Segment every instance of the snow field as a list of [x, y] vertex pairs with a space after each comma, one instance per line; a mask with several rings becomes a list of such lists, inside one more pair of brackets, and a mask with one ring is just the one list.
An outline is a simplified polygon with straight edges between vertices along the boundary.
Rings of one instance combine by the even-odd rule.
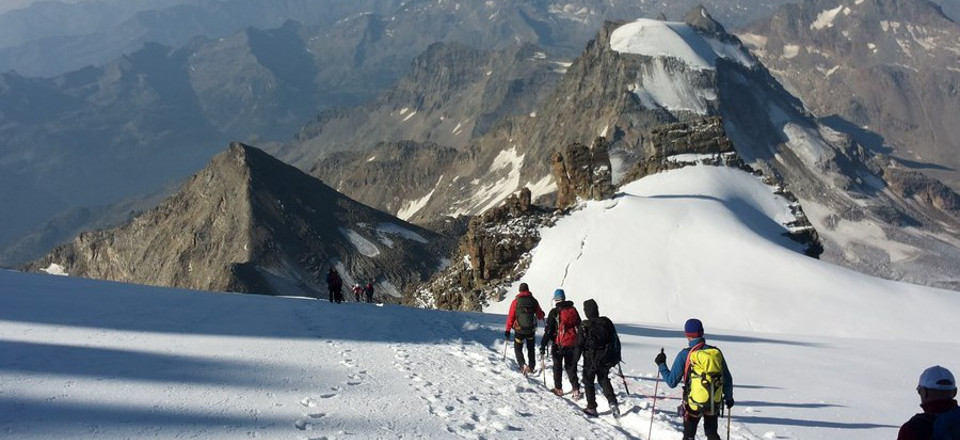
[[[537, 377], [525, 378], [517, 372], [512, 352], [502, 361], [501, 316], [442, 312], [355, 303], [332, 305], [325, 301], [184, 291], [42, 275], [0, 272], [0, 341], [4, 354], [0, 361], [0, 432], [6, 438], [31, 439], [67, 438], [194, 437], [213, 438], [473, 438], [638, 438], [648, 416], [643, 395], [625, 396], [623, 425], [617, 425], [608, 414], [592, 421], [580, 416], [580, 404], [552, 396]], [[665, 416], [655, 424], [662, 438], [677, 438], [675, 424]], [[600, 411], [609, 412], [601, 397]], [[638, 384], [636, 394], [650, 384]]]
[[[21, 439], [84, 438], [96, 439], [197, 437], [214, 439], [255, 438], [523, 438], [646, 439], [652, 415], [654, 440], [680, 440], [676, 409], [681, 392], [658, 382], [653, 357], [664, 346], [670, 361], [685, 344], [681, 323], [693, 315], [704, 320], [707, 340], [723, 349], [735, 382], [732, 438], [859, 440], [895, 437], [898, 426], [917, 411], [916, 380], [922, 369], [938, 363], [957, 372], [958, 343], [941, 336], [956, 333], [960, 296], [950, 292], [873, 279], [798, 254], [796, 244], [782, 236], [790, 205], [755, 177], [733, 169], [697, 166], [654, 175], [629, 185], [613, 200], [589, 203], [544, 231], [525, 279], [546, 308], [554, 288], [563, 287], [575, 305], [595, 297], [603, 314], [614, 319], [623, 344], [628, 396], [619, 377], [612, 377], [624, 417], [614, 421], [603, 396], [597, 396], [601, 417], [592, 420], [579, 415], [583, 403], [550, 395], [540, 376], [525, 378], [517, 372], [511, 348], [503, 361], [503, 315], [442, 312], [356, 303], [333, 305], [325, 301], [165, 289], [47, 275], [0, 272], [0, 437]], [[506, 310], [507, 302], [491, 306], [491, 311]]]
[[716, 68], [716, 59], [723, 58], [739, 63], [747, 67], [753, 67], [754, 61], [739, 47], [702, 36], [686, 23], [678, 22], [667, 22], [650, 19], [639, 19], [616, 28], [611, 35], [611, 48], [617, 52], [635, 54], [654, 57], [669, 57], [678, 58], [695, 70], [711, 70]]
[[[597, 299], [601, 313], [614, 320], [623, 338], [628, 365], [649, 366], [660, 347], [667, 347], [668, 363], [685, 343], [680, 330], [688, 317], [700, 317], [706, 326], [708, 342], [716, 343], [729, 359], [736, 389], [735, 415], [752, 435], [775, 438], [852, 440], [895, 437], [897, 428], [917, 410], [916, 379], [923, 369], [935, 364], [958, 368], [951, 354], [960, 344], [945, 341], [937, 335], [958, 333], [960, 325], [955, 317], [960, 308], [960, 295], [953, 292], [873, 278], [801, 255], [797, 244], [782, 235], [791, 216], [788, 202], [754, 176], [731, 168], [694, 166], [650, 176], [625, 186], [613, 200], [588, 202], [550, 228], [541, 230], [541, 241], [533, 251], [530, 267], [523, 278], [543, 306], [549, 307], [553, 290], [562, 287], [579, 308], [585, 299]], [[506, 313], [510, 301], [491, 304], [488, 312]], [[677, 336], [657, 346], [656, 338], [672, 333]]]

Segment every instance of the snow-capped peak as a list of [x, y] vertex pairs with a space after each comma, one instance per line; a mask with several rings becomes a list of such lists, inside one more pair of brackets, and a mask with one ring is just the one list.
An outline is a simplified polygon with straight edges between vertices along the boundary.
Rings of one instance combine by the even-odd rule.
[[668, 22], [650, 19], [639, 19], [616, 29], [611, 36], [611, 48], [617, 52], [656, 57], [673, 57], [681, 60], [691, 67], [698, 70], [711, 70], [716, 68], [716, 59], [723, 58], [751, 68], [755, 62], [737, 45], [725, 42], [700, 34], [689, 24], [678, 22]]

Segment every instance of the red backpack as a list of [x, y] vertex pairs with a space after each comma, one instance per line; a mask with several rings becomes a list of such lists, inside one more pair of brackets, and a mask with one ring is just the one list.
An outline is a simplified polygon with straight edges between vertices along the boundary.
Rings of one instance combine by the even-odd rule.
[[581, 320], [577, 311], [574, 307], [566, 307], [558, 310], [557, 319], [557, 333], [554, 342], [561, 347], [571, 347], [577, 345], [578, 341], [578, 328]]

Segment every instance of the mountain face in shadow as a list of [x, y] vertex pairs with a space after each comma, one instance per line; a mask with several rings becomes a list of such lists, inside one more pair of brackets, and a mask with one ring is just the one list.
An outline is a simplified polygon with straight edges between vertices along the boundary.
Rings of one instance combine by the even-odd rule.
[[69, 275], [152, 285], [265, 294], [318, 296], [326, 290], [325, 276], [330, 266], [338, 269], [346, 285], [373, 281], [387, 300], [399, 303], [401, 290], [409, 283], [419, 281], [440, 266], [450, 247], [447, 239], [349, 199], [315, 179], [253, 147], [234, 142], [227, 151], [216, 156], [205, 169], [191, 178], [174, 196], [116, 229], [82, 233], [75, 241], [59, 248], [26, 268], [36, 270], [59, 266]]

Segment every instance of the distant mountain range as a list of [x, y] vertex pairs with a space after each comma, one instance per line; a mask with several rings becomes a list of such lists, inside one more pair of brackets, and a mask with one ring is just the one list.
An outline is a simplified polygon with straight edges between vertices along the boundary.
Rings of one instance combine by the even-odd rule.
[[[416, 2], [397, 5], [384, 15], [357, 14], [330, 24], [287, 23], [271, 30], [247, 29], [218, 40], [196, 39], [179, 49], [153, 44], [107, 64], [40, 80], [9, 73], [0, 77], [0, 115], [0, 203], [14, 208], [1, 221], [7, 244], [27, 235], [52, 242], [45, 230], [75, 231], [81, 226], [26, 231], [57, 214], [86, 205], [101, 205], [153, 191], [198, 169], [227, 138], [241, 138], [256, 143], [350, 197], [404, 219], [442, 225], [446, 216], [474, 215], [495, 206], [522, 187], [529, 186], [534, 200], [549, 201], [556, 187], [551, 174], [551, 154], [570, 143], [590, 144], [600, 135], [607, 139], [615, 183], [637, 176], [637, 167], [664, 158], [649, 141], [662, 125], [720, 117], [726, 134], [744, 159], [798, 196], [825, 242], [824, 258], [876, 275], [943, 286], [956, 282], [957, 247], [951, 244], [959, 201], [951, 189], [878, 154], [871, 129], [846, 130], [804, 106], [808, 97], [793, 95], [779, 80], [780, 70], [769, 71], [732, 35], [702, 7], [679, 13], [685, 22], [601, 22], [603, 18], [657, 5], [587, 2], [560, 8], [549, 2], [488, 2], [468, 8], [455, 2]], [[826, 29], [843, 24], [844, 9], [811, 7], [791, 24]], [[907, 0], [860, 0], [899, 8], [901, 25], [924, 20], [938, 9], [897, 6]], [[639, 28], [671, 40], [635, 46], [622, 29]], [[131, 212], [111, 209], [111, 220], [97, 225], [114, 224]], [[730, 15], [742, 4], [722, 2], [720, 11]], [[93, 221], [85, 215], [60, 215], [61, 221]], [[30, 255], [21, 241], [14, 258]], [[898, 108], [880, 110], [878, 118], [890, 117]], [[749, 44], [760, 32], [740, 33]], [[851, 237], [849, 230], [873, 231]]]
[[875, 0], [808, 0], [796, 5], [784, 7], [773, 16], [744, 29], [740, 35], [780, 81], [828, 125], [837, 130], [851, 134], [863, 145], [875, 151], [896, 156], [903, 167], [920, 170], [947, 183], [955, 190], [960, 190], [960, 127], [956, 122], [956, 112], [960, 105], [960, 25], [943, 15], [939, 7], [929, 1]]
[[[42, 2], [0, 16], [0, 41], [9, 42], [4, 51], [23, 51], [59, 65], [42, 72], [48, 79], [25, 74], [31, 69], [0, 61], [0, 70], [17, 69], [0, 75], [0, 203], [8, 214], [0, 218], [0, 246], [17, 246], [19, 237], [35, 234], [54, 216], [76, 208], [105, 205], [155, 191], [196, 171], [216, 152], [209, 147], [238, 139], [253, 142], [288, 139], [319, 112], [372, 102], [408, 72], [412, 60], [437, 42], [458, 42], [483, 50], [539, 44], [544, 55], [539, 64], [575, 56], [605, 19], [677, 12], [692, 0], [662, 6], [626, 1], [583, 0], [562, 6], [546, 1], [455, 2], [380, 0], [280, 0], [272, 3], [255, 0], [168, 0], [159, 2], [102, 0], [70, 4]], [[550, 78], [504, 78], [497, 74], [492, 79], [512, 81], [513, 90], [490, 90], [493, 97], [528, 93], [518, 87], [536, 87]], [[721, 15], [739, 21], [763, 12], [765, 7], [744, 9], [737, 0], [716, 5]], [[518, 110], [530, 105], [503, 101], [500, 111], [492, 106], [478, 122], [482, 132], [507, 108]], [[97, 66], [61, 72], [90, 63]], [[266, 30], [250, 26], [280, 26]], [[0, 264], [17, 263], [4, 258]]]
[[[822, 124], [755, 59], [703, 9], [692, 10], [685, 23], [665, 23], [648, 20], [632, 23], [609, 23], [572, 64], [540, 107], [529, 115], [511, 116], [458, 151], [429, 143], [354, 145], [359, 151], [325, 156], [315, 150], [318, 144], [303, 139], [285, 146], [283, 153], [302, 158], [315, 154], [323, 157], [312, 166], [300, 165], [344, 192], [408, 219], [425, 220], [447, 215], [477, 214], [495, 206], [519, 188], [529, 186], [535, 199], [556, 189], [550, 170], [550, 155], [570, 142], [588, 143], [600, 134], [608, 138], [616, 182], [636, 173], [633, 167], [664, 159], [652, 140], [652, 132], [664, 124], [719, 116], [737, 152], [750, 164], [796, 195], [825, 244], [823, 258], [873, 275], [955, 288], [960, 273], [942, 262], [960, 260], [960, 249], [951, 244], [953, 232], [959, 226], [960, 196], [941, 183], [905, 169], [864, 147], [856, 138]], [[416, 118], [421, 110], [416, 93], [406, 103], [385, 101], [364, 114], [384, 116], [374, 126], [390, 126], [390, 119]], [[430, 108], [425, 117], [439, 127], [441, 109]], [[643, 37], [631, 44], [629, 27]], [[451, 89], [439, 89], [425, 96], [451, 94]], [[439, 62], [434, 71], [451, 71], [452, 67]], [[454, 90], [474, 90], [464, 85], [446, 85]]]

